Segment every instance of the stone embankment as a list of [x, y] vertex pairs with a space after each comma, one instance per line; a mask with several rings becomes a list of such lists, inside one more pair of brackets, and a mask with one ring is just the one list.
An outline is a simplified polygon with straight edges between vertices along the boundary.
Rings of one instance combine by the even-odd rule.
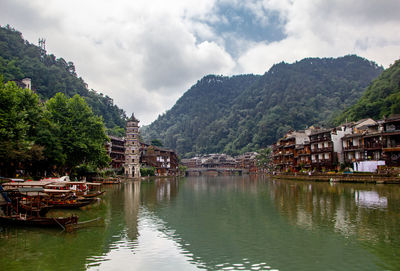
[[313, 174], [309, 175], [303, 174], [284, 174], [270, 175], [270, 177], [277, 179], [286, 179], [304, 181], [329, 182], [354, 183], [364, 183], [387, 184], [400, 184], [400, 177], [396, 176], [387, 176], [376, 174], [323, 174], [319, 173], [317, 174]]

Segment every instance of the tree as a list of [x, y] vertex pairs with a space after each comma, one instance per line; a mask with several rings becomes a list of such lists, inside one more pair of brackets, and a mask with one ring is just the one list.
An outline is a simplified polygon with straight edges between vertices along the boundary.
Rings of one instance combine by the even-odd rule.
[[272, 169], [273, 171], [272, 158], [272, 149], [270, 148], [266, 148], [258, 151], [258, 155], [256, 156], [257, 162], [257, 166], [262, 169], [271, 171]]
[[39, 106], [39, 98], [32, 90], [19, 88], [14, 82], [3, 83], [2, 77], [0, 77], [0, 166], [2, 170], [1, 174], [8, 175], [13, 175], [16, 168], [26, 169], [26, 165], [31, 165], [35, 162], [43, 159], [43, 148], [35, 143], [35, 138], [37, 131], [38, 124], [41, 118], [41, 109]]
[[371, 83], [357, 103], [344, 111], [336, 119], [336, 124], [339, 124], [345, 121], [357, 121], [363, 118], [368, 118], [379, 119], [392, 114], [400, 114], [400, 60], [397, 60], [377, 78], [373, 81]]
[[[104, 145], [108, 138], [105, 132], [105, 128], [101, 118], [94, 115], [91, 109], [82, 97], [76, 95], [69, 99], [63, 93], [58, 93], [55, 97], [51, 98], [45, 105], [46, 115], [49, 121], [53, 123], [52, 132], [56, 135], [54, 139], [49, 141], [50, 145], [45, 143], [48, 151], [55, 151], [51, 157], [66, 171], [70, 171], [79, 166], [84, 165], [90, 165], [99, 168], [103, 168], [109, 164], [110, 159], [106, 152]], [[56, 152], [54, 146], [56, 146]]]
[[163, 144], [161, 140], [159, 139], [155, 139], [151, 140], [151, 145], [161, 147], [163, 147]]
[[113, 136], [120, 137], [124, 137], [125, 135], [125, 129], [118, 126], [114, 126], [114, 128], [108, 128], [107, 130], [107, 134]]

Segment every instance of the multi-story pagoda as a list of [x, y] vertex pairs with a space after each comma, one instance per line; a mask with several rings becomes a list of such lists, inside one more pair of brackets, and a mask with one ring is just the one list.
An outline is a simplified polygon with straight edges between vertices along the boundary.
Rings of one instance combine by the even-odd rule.
[[125, 174], [129, 177], [139, 178], [141, 177], [140, 170], [140, 153], [139, 130], [139, 120], [136, 119], [132, 112], [132, 116], [127, 120], [126, 128], [125, 147], [125, 162], [124, 166], [125, 170]]

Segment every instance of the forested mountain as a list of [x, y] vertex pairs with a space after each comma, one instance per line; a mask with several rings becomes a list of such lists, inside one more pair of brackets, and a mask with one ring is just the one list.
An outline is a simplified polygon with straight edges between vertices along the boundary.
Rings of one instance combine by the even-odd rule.
[[40, 47], [34, 45], [24, 40], [21, 33], [8, 26], [5, 27], [0, 27], [0, 76], [3, 76], [5, 82], [11, 80], [20, 80], [27, 77], [32, 79], [32, 87], [38, 94], [42, 100], [46, 100], [54, 96], [57, 92], [61, 92], [70, 97], [78, 94], [83, 97], [91, 107], [95, 114], [103, 117], [106, 127], [110, 128], [119, 127], [124, 127], [126, 115], [124, 111], [116, 106], [110, 97], [99, 94], [92, 90], [88, 90], [86, 85], [82, 78], [77, 76], [73, 62], [68, 62], [62, 58], [57, 58], [52, 54], [49, 55], [42, 51]]
[[247, 88], [257, 81], [262, 76], [254, 75], [240, 75], [232, 77], [209, 75], [201, 79], [178, 100], [171, 110], [160, 116], [149, 126], [141, 128], [141, 134], [144, 139], [150, 141], [150, 139], [160, 139], [164, 145], [178, 150], [180, 155], [189, 152], [217, 152], [223, 149], [228, 143], [229, 126], [234, 126], [235, 120], [228, 123], [225, 122], [225, 118], [231, 114], [233, 105], [235, 107], [235, 99]]
[[350, 121], [356, 121], [365, 118], [381, 119], [385, 116], [389, 116], [393, 114], [400, 114], [400, 60], [398, 60], [387, 69], [377, 78], [371, 83], [361, 98], [357, 103], [346, 110], [336, 119], [337, 124], [346, 120]]
[[329, 125], [340, 112], [353, 104], [358, 100], [369, 83], [382, 72], [382, 68], [367, 60], [354, 55], [350, 55], [335, 59], [331, 58], [308, 58], [292, 64], [282, 63], [276, 64], [262, 76], [249, 75], [228, 77], [209, 75], [200, 80], [182, 96], [172, 108], [147, 127], [142, 128], [142, 136], [148, 140], [156, 138], [161, 139], [165, 146], [176, 149], [180, 155], [188, 157], [197, 154], [219, 152], [234, 154], [261, 148], [273, 143], [286, 132], [290, 129], [303, 129], [307, 126], [318, 124], [323, 125]]

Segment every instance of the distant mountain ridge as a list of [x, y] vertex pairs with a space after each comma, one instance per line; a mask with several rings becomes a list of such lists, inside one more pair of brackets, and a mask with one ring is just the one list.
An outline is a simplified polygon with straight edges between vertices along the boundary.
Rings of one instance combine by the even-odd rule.
[[209, 75], [200, 80], [193, 86], [178, 100], [174, 106], [150, 125], [142, 129], [142, 135], [145, 140], [161, 139], [166, 146], [177, 150], [180, 155], [187, 157], [199, 154], [222, 152], [230, 154], [236, 154], [261, 148], [273, 143], [286, 132], [291, 129], [299, 130], [314, 124], [329, 125], [340, 112], [352, 105], [359, 99], [370, 82], [382, 72], [383, 68], [372, 62], [354, 55], [349, 55], [338, 58], [307, 58], [292, 64], [280, 63], [275, 65], [263, 75], [242, 75], [229, 77]]
[[124, 111], [114, 104], [112, 99], [106, 95], [96, 93], [94, 90], [88, 90], [87, 86], [81, 77], [77, 77], [74, 64], [66, 61], [62, 58], [57, 58], [52, 54], [48, 55], [39, 47], [28, 42], [23, 39], [22, 34], [9, 26], [4, 27], [0, 27], [0, 76], [3, 76], [4, 81], [15, 80], [20, 80], [26, 77], [32, 78], [32, 86], [37, 92], [41, 99], [46, 100], [54, 96], [57, 92], [61, 92], [70, 97], [77, 94], [83, 97], [91, 107], [96, 115], [102, 116], [106, 127], [110, 128], [119, 127], [124, 128], [126, 116]]
[[346, 110], [335, 120], [337, 124], [346, 120], [351, 121], [357, 121], [364, 118], [382, 119], [383, 118], [395, 114], [400, 114], [400, 60], [397, 61], [376, 78], [368, 87], [356, 104], [355, 104]]

